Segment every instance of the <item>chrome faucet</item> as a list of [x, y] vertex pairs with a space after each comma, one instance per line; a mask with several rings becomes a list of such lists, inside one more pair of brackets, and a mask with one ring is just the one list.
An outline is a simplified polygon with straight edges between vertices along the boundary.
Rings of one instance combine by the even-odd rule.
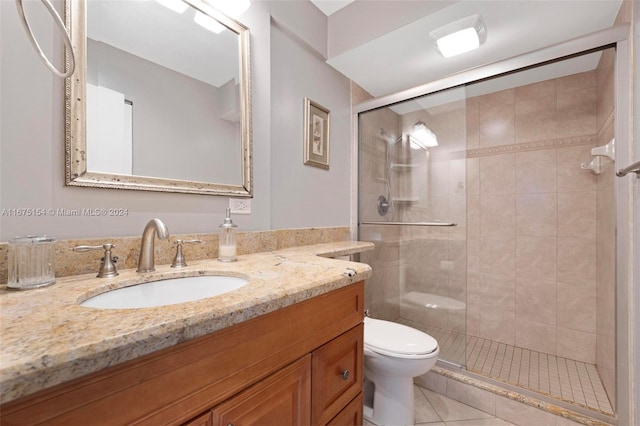
[[154, 260], [154, 234], [157, 234], [158, 238], [164, 240], [169, 238], [169, 232], [167, 227], [160, 219], [154, 218], [147, 223], [144, 229], [142, 236], [138, 266], [137, 271], [142, 273], [155, 271]]

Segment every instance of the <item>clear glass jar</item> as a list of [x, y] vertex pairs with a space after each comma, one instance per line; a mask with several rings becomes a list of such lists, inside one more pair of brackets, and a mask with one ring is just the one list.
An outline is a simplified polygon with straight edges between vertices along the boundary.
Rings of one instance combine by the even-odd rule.
[[19, 290], [38, 288], [54, 284], [56, 282], [55, 275], [55, 239], [46, 235], [44, 236], [30, 236], [16, 237], [9, 240], [8, 245], [8, 281], [7, 288]]

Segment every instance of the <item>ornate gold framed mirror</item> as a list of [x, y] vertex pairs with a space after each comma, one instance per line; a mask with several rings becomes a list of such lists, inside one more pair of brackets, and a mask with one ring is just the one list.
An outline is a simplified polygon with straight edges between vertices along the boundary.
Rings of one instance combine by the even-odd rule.
[[249, 29], [200, 0], [145, 0], [139, 1], [67, 0], [65, 5], [66, 21], [77, 58], [76, 70], [66, 81], [65, 141], [66, 185], [75, 186], [252, 197], [252, 144], [249, 47]]

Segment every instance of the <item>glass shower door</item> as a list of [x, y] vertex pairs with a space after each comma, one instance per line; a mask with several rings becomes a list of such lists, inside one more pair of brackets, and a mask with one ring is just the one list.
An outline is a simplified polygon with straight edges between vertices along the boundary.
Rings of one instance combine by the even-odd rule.
[[359, 114], [359, 240], [375, 242], [375, 251], [361, 254], [361, 260], [371, 265], [375, 273], [366, 288], [366, 303], [371, 316], [405, 324], [429, 333], [439, 341], [440, 359], [463, 366], [465, 362], [466, 332], [466, 254], [467, 250], [466, 227], [466, 148], [467, 142], [465, 88], [459, 87]]

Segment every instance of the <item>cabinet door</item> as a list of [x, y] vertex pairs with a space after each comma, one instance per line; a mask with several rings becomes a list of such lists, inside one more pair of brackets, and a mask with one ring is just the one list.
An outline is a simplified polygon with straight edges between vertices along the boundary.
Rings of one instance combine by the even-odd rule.
[[363, 325], [362, 323], [324, 345], [312, 353], [312, 415], [311, 419], [313, 425], [324, 425], [335, 416], [355, 397], [362, 391], [363, 379]]
[[311, 356], [307, 355], [290, 365], [266, 378], [235, 396], [215, 407], [212, 411], [214, 426], [246, 425], [267, 426], [300, 425], [310, 425], [311, 373]]
[[327, 423], [327, 426], [358, 426], [363, 425], [363, 394], [362, 392], [353, 400], [337, 415], [333, 419]]
[[212, 415], [210, 411], [207, 411], [207, 412], [193, 419], [188, 422], [183, 424], [182, 426], [212, 426]]

